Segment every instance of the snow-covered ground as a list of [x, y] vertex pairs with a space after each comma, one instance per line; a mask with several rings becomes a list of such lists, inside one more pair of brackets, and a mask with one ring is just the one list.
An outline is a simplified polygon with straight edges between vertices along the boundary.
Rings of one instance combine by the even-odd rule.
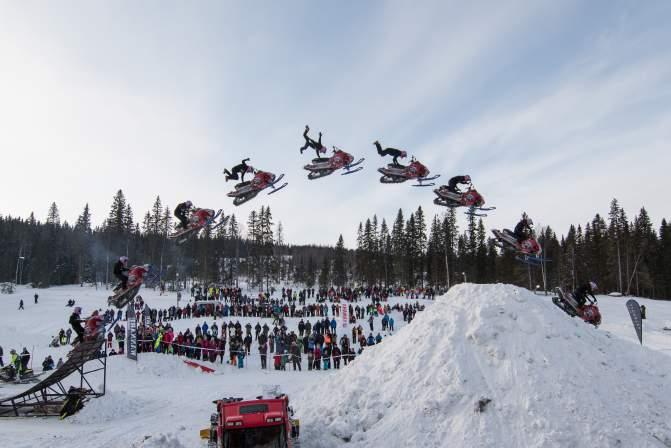
[[[79, 414], [68, 419], [0, 419], [0, 433], [6, 446], [128, 447], [182, 447], [205, 446], [197, 432], [208, 425], [214, 399], [231, 396], [251, 397], [262, 393], [267, 386], [279, 385], [291, 398], [301, 423], [302, 447], [441, 447], [445, 446], [484, 447], [658, 447], [671, 438], [668, 417], [671, 413], [671, 330], [671, 303], [638, 299], [648, 310], [648, 320], [644, 321], [644, 347], [639, 345], [624, 305], [627, 298], [598, 296], [604, 322], [598, 330], [563, 314], [544, 296], [536, 296], [521, 288], [503, 285], [459, 285], [434, 302], [419, 301], [428, 308], [411, 323], [377, 346], [368, 348], [352, 365], [339, 371], [304, 372], [260, 370], [256, 356], [244, 370], [218, 364], [214, 375], [197, 372], [172, 355], [141, 354], [137, 363], [120, 356], [109, 358], [106, 396], [89, 402]], [[15, 295], [0, 295], [0, 341], [8, 361], [9, 349], [27, 347], [33, 354], [36, 371], [48, 353], [57, 361], [68, 349], [47, 347], [53, 335], [66, 326], [71, 309], [64, 306], [67, 298], [75, 298], [86, 314], [105, 304], [108, 291], [73, 286], [36, 290], [20, 288]], [[144, 289], [141, 293], [151, 307], [167, 307], [175, 303], [175, 294], [164, 296]], [[29, 386], [1, 384], [0, 396], [8, 396]], [[193, 328], [205, 319], [176, 320], [175, 329]], [[481, 396], [492, 400], [483, 413], [475, 413], [474, 405]], [[24, 299], [25, 311], [17, 310], [19, 297]], [[33, 293], [40, 294], [39, 305], [33, 305]], [[402, 323], [402, 316], [394, 314], [397, 329]], [[288, 326], [294, 328], [299, 319], [289, 319]]]

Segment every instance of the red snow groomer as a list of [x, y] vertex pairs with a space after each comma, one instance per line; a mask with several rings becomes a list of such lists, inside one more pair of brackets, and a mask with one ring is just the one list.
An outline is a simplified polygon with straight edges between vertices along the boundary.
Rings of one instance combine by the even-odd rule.
[[240, 398], [230, 398], [214, 401], [217, 407], [217, 412], [211, 415], [211, 425], [209, 430], [202, 430], [201, 436], [206, 435], [208, 439], [208, 448], [268, 447], [296, 448], [298, 444], [299, 428], [299, 421], [291, 418], [293, 411], [289, 406], [289, 398], [285, 395], [280, 395], [274, 398], [259, 398], [251, 400], [244, 400]]

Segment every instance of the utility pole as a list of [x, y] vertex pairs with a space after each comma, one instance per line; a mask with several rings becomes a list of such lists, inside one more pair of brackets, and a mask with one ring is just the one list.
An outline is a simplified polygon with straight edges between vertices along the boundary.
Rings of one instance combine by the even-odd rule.
[[20, 248], [19, 255], [17, 258], [16, 268], [15, 279], [15, 286], [18, 286], [19, 282], [19, 265], [21, 264], [25, 257], [22, 256], [22, 248]]
[[450, 287], [450, 277], [449, 266], [448, 257], [447, 244], [446, 242], [445, 249], [445, 255], [446, 275], [446, 282], [447, 288], [449, 291]]
[[620, 249], [619, 232], [618, 232], [616, 243], [617, 250], [618, 264], [618, 273], [619, 291], [622, 295], [623, 292], [622, 275], [622, 269], [621, 260]]

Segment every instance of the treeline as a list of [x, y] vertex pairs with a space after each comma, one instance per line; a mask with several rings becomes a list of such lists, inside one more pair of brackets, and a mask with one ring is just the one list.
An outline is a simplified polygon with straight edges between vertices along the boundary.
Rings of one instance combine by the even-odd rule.
[[274, 223], [271, 208], [263, 206], [248, 215], [244, 235], [236, 215], [220, 216], [216, 229], [201, 231], [201, 236], [179, 246], [165, 237], [173, 230], [172, 208], [157, 197], [152, 208], [137, 222], [131, 206], [120, 189], [113, 198], [109, 211], [101, 225], [93, 227], [91, 210], [86, 204], [75, 223], [61, 222], [57, 205], [52, 204], [43, 223], [32, 214], [26, 219], [5, 216], [0, 219], [0, 280], [40, 286], [113, 281], [111, 265], [121, 255], [128, 255], [132, 263], [150, 263], [160, 270], [162, 279], [170, 283], [191, 279], [233, 286], [243, 279], [253, 286], [265, 288], [283, 282], [304, 284], [309, 287], [352, 284], [421, 285], [443, 286], [460, 282], [507, 282], [529, 287], [539, 285], [572, 287], [585, 280], [595, 280], [606, 290], [659, 298], [671, 298], [671, 233], [665, 219], [656, 230], [644, 208], [630, 221], [615, 199], [606, 220], [597, 214], [590, 223], [570, 227], [566, 235], [559, 237], [549, 226], [536, 231], [548, 261], [543, 267], [527, 267], [510, 254], [501, 252], [489, 236], [481, 219], [470, 216], [464, 230], [458, 228], [455, 209], [427, 220], [421, 207], [407, 215], [400, 209], [391, 224], [374, 216], [359, 224], [355, 250], [347, 250], [341, 235], [334, 246], [296, 246], [285, 242], [282, 223]]
[[534, 288], [538, 285], [546, 285], [548, 289], [560, 285], [566, 288], [575, 288], [578, 284], [591, 280], [596, 281], [603, 291], [657, 298], [671, 298], [671, 229], [664, 218], [657, 232], [644, 208], [630, 221], [617, 201], [613, 198], [607, 220], [598, 214], [586, 225], [571, 225], [566, 235], [559, 237], [550, 226], [536, 229], [536, 236], [543, 249], [543, 257], [550, 260], [540, 266], [531, 267], [520, 262], [513, 254], [501, 252], [487, 233], [482, 219], [469, 215], [464, 232], [457, 227], [456, 209], [451, 209], [441, 217], [435, 216], [428, 224], [421, 207], [406, 218], [400, 209], [390, 228], [385, 219], [379, 221], [376, 215], [359, 224], [356, 257], [356, 279], [365, 284], [389, 283], [445, 285], [465, 281], [481, 283], [500, 282], [511, 283]]
[[160, 272], [163, 280], [172, 283], [189, 279], [235, 286], [241, 278], [253, 286], [268, 286], [282, 282], [297, 282], [314, 287], [319, 280], [326, 283], [331, 278], [322, 271], [326, 260], [330, 260], [334, 252], [334, 248], [312, 245], [294, 246], [284, 243], [282, 223], [274, 224], [271, 209], [264, 206], [251, 212], [245, 224], [247, 228], [243, 236], [236, 214], [220, 216], [215, 229], [202, 231], [200, 237], [179, 246], [165, 237], [174, 229], [173, 207], [163, 204], [159, 196], [140, 222], [135, 220], [132, 207], [126, 200], [121, 189], [114, 196], [109, 211], [101, 225], [94, 227], [92, 223], [92, 213], [87, 203], [74, 224], [61, 221], [57, 204], [52, 203], [43, 222], [38, 220], [33, 213], [26, 219], [0, 215], [0, 281], [32, 284], [37, 287], [66, 284], [100, 282], [114, 282], [111, 266], [122, 255], [128, 255], [132, 264], [150, 263]]

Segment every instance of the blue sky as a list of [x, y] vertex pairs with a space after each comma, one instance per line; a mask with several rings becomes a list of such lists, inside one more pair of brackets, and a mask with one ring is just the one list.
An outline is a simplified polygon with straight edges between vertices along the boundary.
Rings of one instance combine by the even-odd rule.
[[[104, 218], [116, 189], [123, 188], [139, 220], [158, 194], [171, 206], [185, 199], [246, 218], [250, 210], [270, 204], [276, 222], [282, 221], [288, 242], [334, 244], [340, 232], [352, 248], [358, 222], [374, 214], [393, 220], [398, 207], [410, 212], [421, 205], [428, 216], [444, 211], [433, 204], [433, 191], [404, 185], [380, 185], [376, 169], [383, 164], [371, 142], [406, 149], [446, 181], [453, 175], [469, 173], [489, 204], [499, 208], [486, 219], [487, 228], [513, 226], [522, 211], [563, 234], [570, 223], [585, 223], [597, 212], [606, 214], [611, 198], [617, 197], [631, 216], [644, 204], [657, 224], [670, 215], [669, 203], [671, 154], [671, 2], [565, 1], [456, 2], [442, 1], [245, 2], [101, 1], [41, 2], [0, 0], [0, 145], [3, 162], [0, 213], [25, 216], [32, 210], [43, 219], [52, 200], [59, 205], [62, 218], [72, 222], [88, 201], [98, 223]], [[304, 124], [324, 132], [324, 142], [366, 158], [365, 169], [355, 175], [308, 181], [302, 167], [311, 156], [299, 154]], [[280, 193], [234, 208], [225, 194], [230, 189], [220, 172], [248, 156], [255, 167], [285, 174], [290, 186]]]

